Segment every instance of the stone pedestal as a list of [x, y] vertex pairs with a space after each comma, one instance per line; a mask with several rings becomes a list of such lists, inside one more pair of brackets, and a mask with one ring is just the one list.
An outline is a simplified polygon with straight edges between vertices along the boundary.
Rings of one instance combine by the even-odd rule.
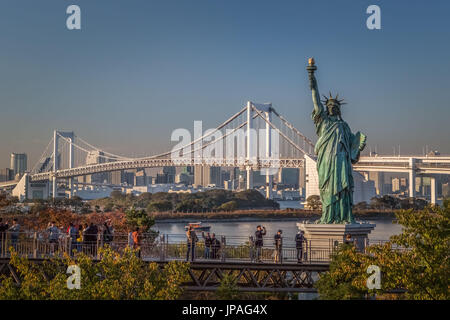
[[310, 247], [311, 260], [322, 260], [329, 256], [335, 246], [339, 243], [343, 243], [347, 234], [350, 234], [353, 241], [357, 249], [363, 251], [367, 242], [368, 236], [375, 227], [375, 224], [365, 223], [343, 224], [326, 224], [304, 223], [297, 223], [298, 228], [303, 231], [309, 247]]

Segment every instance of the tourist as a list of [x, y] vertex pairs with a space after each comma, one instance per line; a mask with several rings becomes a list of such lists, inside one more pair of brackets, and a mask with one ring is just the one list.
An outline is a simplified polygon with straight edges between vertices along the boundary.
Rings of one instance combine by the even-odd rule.
[[303, 259], [303, 244], [305, 241], [304, 232], [300, 230], [299, 230], [295, 237], [295, 242], [296, 246], [297, 256], [298, 263], [302, 263]]
[[352, 245], [354, 244], [354, 240], [352, 238], [351, 234], [347, 233], [345, 236], [344, 240], [344, 244], [348, 244]]
[[186, 233], [187, 241], [187, 250], [186, 261], [189, 261], [189, 255], [191, 255], [191, 261], [193, 262], [195, 259], [195, 245], [198, 240], [198, 238], [195, 232], [193, 227], [190, 225]]
[[103, 228], [104, 226], [103, 235], [103, 240], [104, 244], [106, 244], [110, 246], [113, 240], [113, 233], [112, 228], [110, 225], [110, 220], [108, 220], [104, 223]]
[[128, 236], [128, 247], [131, 248], [133, 247], [133, 235], [132, 237], [133, 231], [132, 233], [131, 229], [129, 229]]
[[6, 252], [6, 244], [4, 249], [4, 243], [6, 243], [6, 231], [7, 231], [9, 227], [7, 222], [5, 223], [4, 224], [2, 218], [0, 218], [0, 256], [4, 255]]
[[218, 253], [221, 247], [221, 242], [216, 238], [215, 233], [212, 233], [211, 238], [211, 250], [212, 248], [211, 257], [212, 259], [216, 259], [219, 257]]
[[60, 230], [55, 226], [55, 222], [53, 220], [49, 225], [47, 229], [47, 231], [49, 234], [49, 240], [51, 251], [50, 253], [53, 254], [55, 250], [55, 243], [57, 246], [59, 237], [59, 232]]
[[68, 233], [70, 240], [70, 254], [74, 253], [73, 252], [73, 250], [77, 248], [77, 239], [78, 231], [72, 222], [69, 225]]
[[209, 259], [210, 258], [212, 241], [209, 231], [205, 237], [204, 231], [203, 233], [202, 231], [202, 236], [204, 240], [205, 249], [204, 252], [204, 257], [205, 259]]
[[263, 226], [262, 228], [259, 224], [257, 227], [257, 231], [255, 233], [255, 238], [256, 258], [256, 262], [261, 262], [261, 255], [263, 244], [263, 236], [266, 235], [266, 228]]
[[83, 241], [83, 229], [84, 229], [82, 225], [81, 224], [78, 226], [77, 233], [77, 251], [81, 253]]
[[91, 222], [88, 227], [84, 230], [84, 239], [86, 244], [89, 249], [88, 249], [93, 256], [96, 256], [97, 253], [96, 248], [98, 231], [98, 227]]
[[274, 254], [274, 263], [282, 263], [282, 238], [281, 233], [282, 235], [282, 230], [278, 230], [274, 237], [274, 243], [275, 247]]
[[132, 233], [133, 243], [133, 249], [136, 250], [136, 254], [138, 258], [141, 258], [141, 237], [139, 229], [139, 227], [136, 227], [134, 232]]

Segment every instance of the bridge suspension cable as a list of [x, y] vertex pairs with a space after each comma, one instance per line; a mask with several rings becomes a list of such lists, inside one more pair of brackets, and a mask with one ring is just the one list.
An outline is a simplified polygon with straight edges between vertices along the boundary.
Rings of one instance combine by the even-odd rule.
[[268, 121], [266, 118], [257, 108], [253, 107], [253, 110], [268, 124], [290, 143], [292, 146], [301, 152], [305, 154], [310, 154], [304, 150], [295, 143], [281, 131], [275, 126], [274, 126], [272, 122]]

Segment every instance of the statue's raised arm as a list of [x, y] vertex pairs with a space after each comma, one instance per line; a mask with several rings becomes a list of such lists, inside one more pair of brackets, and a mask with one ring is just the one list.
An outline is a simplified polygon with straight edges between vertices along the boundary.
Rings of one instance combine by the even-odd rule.
[[307, 69], [309, 76], [310, 89], [312, 90], [312, 99], [313, 101], [315, 114], [321, 114], [324, 109], [322, 104], [320, 100], [320, 97], [316, 78], [315, 77], [314, 73], [317, 68], [314, 64], [315, 63], [313, 58], [310, 58], [308, 62], [309, 64], [307, 68]]

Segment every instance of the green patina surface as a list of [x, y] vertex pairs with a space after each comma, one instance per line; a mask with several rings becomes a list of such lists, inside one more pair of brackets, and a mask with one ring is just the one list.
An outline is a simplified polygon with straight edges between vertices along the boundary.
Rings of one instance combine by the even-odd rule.
[[317, 222], [326, 224], [337, 223], [354, 223], [354, 218], [352, 212], [354, 183], [352, 173], [352, 163], [358, 162], [360, 152], [365, 148], [366, 136], [359, 132], [353, 134], [349, 126], [341, 117], [340, 108], [343, 102], [336, 97], [334, 98], [330, 95], [324, 102], [327, 108], [325, 110], [320, 98], [316, 80], [314, 75], [315, 67], [308, 69], [314, 107], [312, 114], [312, 118], [315, 124], [318, 140], [315, 146], [315, 153], [317, 156], [317, 166], [319, 181], [320, 194], [322, 205], [322, 218]]

